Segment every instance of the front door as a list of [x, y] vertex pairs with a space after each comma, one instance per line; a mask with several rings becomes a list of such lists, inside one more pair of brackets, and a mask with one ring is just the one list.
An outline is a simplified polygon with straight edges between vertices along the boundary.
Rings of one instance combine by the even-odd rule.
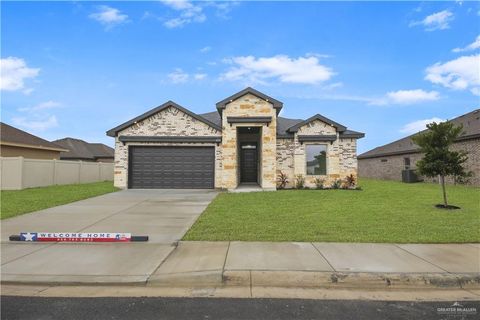
[[241, 146], [240, 158], [241, 166], [241, 170], [240, 174], [241, 182], [257, 182], [258, 158], [257, 147], [257, 143], [242, 143]]

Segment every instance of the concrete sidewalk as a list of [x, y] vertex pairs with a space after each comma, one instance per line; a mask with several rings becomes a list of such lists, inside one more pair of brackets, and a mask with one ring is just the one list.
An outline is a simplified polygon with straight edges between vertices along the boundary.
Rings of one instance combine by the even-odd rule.
[[[116, 250], [115, 258], [104, 262], [100, 253], [96, 262], [92, 260], [89, 269], [72, 268], [66, 260], [58, 256], [62, 263], [51, 265], [49, 270], [42, 270], [38, 260], [42, 258], [37, 255], [16, 264], [8, 263], [2, 267], [2, 283], [26, 283], [73, 284], [129, 284], [171, 287], [215, 287], [222, 286], [312, 288], [350, 287], [363, 288], [429, 288], [463, 288], [480, 289], [480, 244], [381, 244], [335, 243], [255, 242], [180, 242], [165, 253], [162, 245], [154, 244], [83, 244], [82, 255], [89, 256], [93, 246], [101, 246], [104, 251]], [[97, 268], [110, 271], [110, 277], [98, 277]], [[142, 274], [132, 274], [132, 270], [138, 269], [142, 265]], [[156, 248], [159, 254], [149, 255]], [[127, 248], [128, 255], [121, 254]], [[69, 244], [60, 244], [66, 248]]]
[[305, 243], [283, 242], [181, 242], [168, 258], [148, 279], [148, 285], [171, 286], [188, 285], [233, 285], [257, 287], [262, 286], [287, 287], [394, 287], [430, 286], [437, 287], [480, 287], [480, 244], [376, 244], [354, 243]]

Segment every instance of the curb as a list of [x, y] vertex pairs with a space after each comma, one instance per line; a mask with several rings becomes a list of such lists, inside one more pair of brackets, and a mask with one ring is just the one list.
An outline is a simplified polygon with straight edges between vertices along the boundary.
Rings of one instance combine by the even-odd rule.
[[167, 274], [150, 278], [147, 284], [149, 286], [160, 286], [203, 287], [216, 286], [233, 287], [237, 286], [262, 287], [307, 288], [345, 288], [378, 289], [392, 288], [405, 289], [419, 288], [428, 289], [480, 289], [480, 273], [474, 273], [455, 274], [445, 273], [384, 273], [334, 272], [296, 271], [227, 270], [222, 273], [221, 271], [199, 272]]
[[154, 275], [147, 279], [143, 277], [128, 278], [111, 277], [93, 277], [87, 276], [74, 278], [50, 276], [40, 279], [35, 276], [2, 276], [1, 284], [16, 285], [56, 285], [67, 286], [90, 285], [98, 286], [177, 287], [203, 288], [210, 287], [272, 287], [295, 288], [340, 288], [365, 289], [480, 289], [480, 273], [465, 273], [461, 274], [439, 273], [386, 273], [334, 272], [299, 271], [272, 271], [250, 270], [215, 270], [194, 272]]

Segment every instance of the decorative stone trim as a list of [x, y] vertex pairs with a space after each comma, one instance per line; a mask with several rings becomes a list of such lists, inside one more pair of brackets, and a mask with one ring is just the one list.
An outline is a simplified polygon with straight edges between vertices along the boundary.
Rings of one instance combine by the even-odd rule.
[[231, 126], [232, 123], [266, 123], [267, 125], [271, 123], [272, 119], [272, 117], [233, 117], [229, 116], [231, 117], [227, 117], [227, 124], [228, 122]]
[[119, 141], [124, 142], [122, 143], [129, 142], [170, 142], [191, 143], [221, 143], [222, 138], [213, 136], [119, 136]]
[[338, 136], [334, 135], [300, 135], [298, 136], [298, 140], [300, 143], [307, 142], [332, 142], [336, 140]]

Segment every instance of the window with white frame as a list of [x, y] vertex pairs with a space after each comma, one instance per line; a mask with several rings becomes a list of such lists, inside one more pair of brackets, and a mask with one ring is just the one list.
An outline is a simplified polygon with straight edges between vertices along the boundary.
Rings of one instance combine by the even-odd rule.
[[327, 175], [327, 161], [326, 157], [327, 151], [327, 146], [323, 144], [313, 145], [305, 145], [306, 151], [306, 167], [307, 175]]

